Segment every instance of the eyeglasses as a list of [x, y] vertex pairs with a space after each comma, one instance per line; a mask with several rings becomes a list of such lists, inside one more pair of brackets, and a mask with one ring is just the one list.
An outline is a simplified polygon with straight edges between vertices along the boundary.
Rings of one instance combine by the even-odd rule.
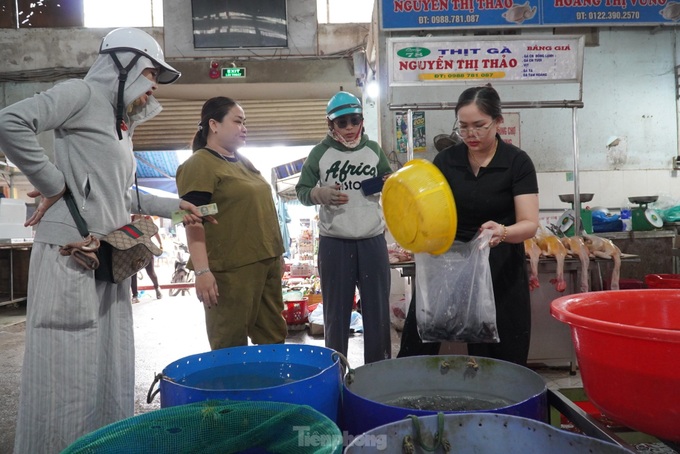
[[334, 123], [338, 128], [343, 129], [347, 127], [350, 122], [352, 126], [358, 126], [363, 122], [363, 117], [359, 115], [352, 116], [344, 116], [337, 118], [333, 120]]
[[463, 128], [459, 127], [454, 129], [455, 133], [462, 138], [466, 138], [471, 135], [473, 135], [478, 138], [481, 138], [485, 136], [493, 125], [494, 121], [492, 120], [488, 125], [479, 127], [473, 127]]

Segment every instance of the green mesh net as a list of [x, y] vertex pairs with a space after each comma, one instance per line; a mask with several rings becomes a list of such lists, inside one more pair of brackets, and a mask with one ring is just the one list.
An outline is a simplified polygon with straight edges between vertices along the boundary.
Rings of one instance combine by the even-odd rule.
[[61, 454], [151, 453], [155, 454], [204, 453], [218, 453], [222, 454], [237, 453], [341, 453], [343, 444], [342, 435], [337, 425], [327, 417], [309, 406], [272, 402], [257, 402], [212, 400], [165, 408], [136, 416], [111, 424], [80, 438]]

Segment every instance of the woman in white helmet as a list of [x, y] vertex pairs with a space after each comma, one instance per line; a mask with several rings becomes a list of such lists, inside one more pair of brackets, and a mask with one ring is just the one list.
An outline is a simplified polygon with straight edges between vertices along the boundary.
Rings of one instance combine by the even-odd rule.
[[[42, 196], [35, 212], [25, 224], [36, 227], [29, 270], [25, 351], [14, 453], [58, 453], [79, 437], [103, 426], [134, 414], [134, 354], [130, 280], [116, 284], [94, 280], [94, 271], [81, 268], [71, 257], [60, 255], [59, 246], [83, 241], [62, 196], [69, 190], [93, 235], [100, 237], [128, 223], [131, 211], [137, 212], [137, 199], [131, 192], [136, 167], [131, 138], [135, 127], [156, 115], [162, 109], [153, 95], [158, 83], [171, 83], [181, 74], [165, 62], [159, 45], [150, 35], [138, 29], [125, 28], [112, 31], [103, 39], [98, 56], [84, 79], [67, 80], [46, 91], [0, 110], [0, 148], [36, 188], [29, 196]], [[170, 217], [173, 210], [188, 209], [192, 214], [185, 216], [185, 223], [201, 222], [200, 212], [189, 202], [141, 194], [142, 214]], [[37, 140], [37, 134], [54, 131], [53, 153], [47, 153]]]
[[381, 195], [362, 190], [362, 182], [375, 177], [383, 177], [392, 171], [388, 160], [381, 147], [364, 133], [361, 101], [351, 93], [340, 91], [331, 98], [327, 106], [328, 134], [322, 141], [312, 149], [303, 166], [296, 190], [298, 198], [303, 205], [319, 205], [319, 234], [318, 263], [323, 301], [324, 333], [326, 346], [347, 356], [351, 317], [355, 288], [359, 289], [364, 332], [364, 360], [368, 363], [391, 358], [391, 348], [389, 308], [390, 268], [385, 236], [385, 225], [379, 201]]

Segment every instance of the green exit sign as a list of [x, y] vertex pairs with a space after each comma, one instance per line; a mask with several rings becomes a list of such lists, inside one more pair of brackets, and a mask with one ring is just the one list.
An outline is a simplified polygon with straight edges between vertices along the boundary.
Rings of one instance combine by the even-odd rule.
[[242, 78], [246, 77], [246, 67], [222, 67], [221, 70], [221, 78]]

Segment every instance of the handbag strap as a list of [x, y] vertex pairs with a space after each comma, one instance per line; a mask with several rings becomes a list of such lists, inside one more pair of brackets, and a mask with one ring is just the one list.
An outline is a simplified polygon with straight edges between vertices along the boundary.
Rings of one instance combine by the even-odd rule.
[[76, 224], [77, 228], [79, 232], [83, 238], [89, 236], [89, 230], [86, 222], [80, 213], [78, 209], [73, 195], [67, 186], [63, 195], [64, 199], [71, 214]]
[[142, 214], [142, 209], [141, 204], [140, 195], [137, 178], [137, 174], [136, 171], [134, 176], [135, 180], [135, 186], [137, 197], [138, 207], [138, 214]]

